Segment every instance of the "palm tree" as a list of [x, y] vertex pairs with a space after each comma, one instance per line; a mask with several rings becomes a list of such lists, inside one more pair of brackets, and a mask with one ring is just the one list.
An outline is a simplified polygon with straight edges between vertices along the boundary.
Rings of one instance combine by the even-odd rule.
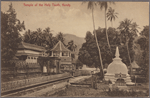
[[110, 3], [116, 4], [114, 2], [110, 2], [102, 1], [98, 1], [98, 3], [100, 7], [101, 11], [102, 9], [106, 10], [104, 11], [105, 15], [105, 25], [106, 31], [106, 35], [108, 46], [111, 52], [111, 49], [108, 36], [107, 31], [107, 27], [106, 16], [106, 12], [108, 7], [108, 3], [112, 4]]
[[135, 34], [131, 32], [133, 28], [132, 24], [132, 20], [126, 19], [123, 21], [121, 21], [119, 26], [118, 29], [120, 29], [121, 33], [121, 39], [124, 40], [125, 40], [125, 44], [127, 48], [128, 55], [130, 64], [130, 73], [131, 71], [130, 75], [132, 75], [132, 68], [130, 55], [129, 50], [128, 44], [130, 39], [131, 39], [131, 37], [135, 36], [132, 34]]
[[136, 22], [133, 22], [131, 26], [131, 31], [135, 36], [135, 37], [139, 34], [136, 34], [140, 31], [137, 30], [140, 29], [139, 24], [138, 26]]
[[34, 41], [34, 43], [40, 46], [42, 45], [43, 40], [42, 29], [40, 28], [38, 28], [37, 31], [33, 31], [33, 34], [32, 34]]
[[28, 29], [29, 30], [25, 32], [23, 41], [28, 43], [32, 43], [32, 32]]
[[43, 39], [46, 45], [49, 45], [49, 48], [52, 48], [53, 47], [52, 38], [53, 34], [50, 32], [54, 30], [50, 30], [50, 28], [48, 26], [47, 28], [46, 27], [44, 31], [43, 29], [44, 34], [43, 32], [43, 38], [45, 39]]
[[114, 12], [116, 11], [110, 7], [108, 10], [107, 15], [107, 19], [110, 20], [112, 26], [113, 28], [113, 20], [116, 20], [114, 19], [119, 18], [117, 17], [118, 13]]
[[66, 46], [64, 42], [65, 40], [64, 36], [62, 32], [59, 32], [56, 36], [57, 40], [60, 41]]
[[93, 24], [94, 34], [96, 42], [98, 49], [99, 53], [100, 61], [101, 64], [100, 69], [102, 73], [102, 78], [104, 78], [103, 66], [101, 54], [100, 48], [98, 42], [95, 28], [94, 16], [93, 11], [94, 13], [94, 7], [96, 4], [96, 2], [90, 1], [88, 3], [88, 7], [87, 8], [92, 10], [92, 16]]

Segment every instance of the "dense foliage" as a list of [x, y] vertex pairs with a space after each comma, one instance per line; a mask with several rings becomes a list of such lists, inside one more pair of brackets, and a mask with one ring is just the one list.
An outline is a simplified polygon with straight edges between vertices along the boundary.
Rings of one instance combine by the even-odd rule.
[[136, 61], [141, 68], [142, 74], [142, 76], [143, 74], [147, 81], [149, 80], [149, 26], [144, 26], [144, 28], [141, 32], [140, 35], [142, 35], [138, 37], [134, 42], [135, 46], [138, 46], [139, 44], [139, 47], [135, 47], [136, 49], [134, 50], [138, 50], [140, 51], [136, 52], [136, 57], [137, 57]]
[[[111, 39], [110, 43], [112, 51], [112, 55], [111, 52], [109, 50], [105, 33], [105, 29], [99, 28], [100, 29], [96, 30], [97, 34], [97, 39], [98, 37], [99, 44], [101, 51], [102, 58], [104, 66], [105, 65], [107, 65], [112, 62], [112, 58], [115, 57], [115, 53], [116, 47], [117, 46], [119, 47], [120, 57], [121, 57], [123, 62], [127, 65], [129, 66], [129, 61], [126, 45], [121, 43], [123, 42], [122, 41], [120, 35], [121, 37], [121, 33], [115, 30], [117, 29], [113, 28], [108, 28], [108, 33], [110, 41]], [[79, 52], [79, 59], [82, 63], [87, 65], [89, 66], [93, 66], [93, 64], [96, 68], [97, 67], [101, 66], [99, 61], [98, 50], [96, 46], [96, 42], [95, 42], [93, 34], [91, 32], [87, 32], [86, 35], [85, 39], [86, 41], [82, 46], [82, 47]], [[134, 58], [134, 55], [133, 57], [134, 51], [132, 49], [132, 45], [128, 48], [130, 48], [130, 55], [132, 62]], [[128, 43], [130, 44], [133, 42], [131, 41]]]
[[77, 46], [75, 45], [73, 40], [69, 41], [68, 44], [66, 44], [64, 43], [65, 39], [63, 33], [59, 32], [56, 36], [53, 36], [49, 27], [48, 27], [43, 30], [40, 28], [39, 27], [36, 31], [32, 31], [30, 30], [26, 31], [24, 35], [24, 39], [23, 41], [27, 43], [33, 44], [37, 44], [36, 45], [45, 47], [47, 50], [47, 52], [50, 52], [50, 48], [51, 50], [56, 44], [57, 43], [59, 42], [57, 41], [61, 41], [69, 50], [74, 51], [75, 51], [75, 50]]
[[1, 53], [2, 59], [3, 61], [7, 61], [13, 58], [15, 54], [17, 51], [18, 46], [21, 41], [21, 37], [19, 32], [23, 30], [24, 28], [25, 30], [24, 22], [21, 23], [20, 20], [19, 21], [16, 17], [16, 13], [15, 10], [12, 5], [11, 3], [9, 6], [9, 10], [5, 13], [1, 11]]
[[146, 90], [146, 93], [142, 91], [138, 92], [137, 92], [134, 90], [133, 89], [129, 91], [123, 90], [124, 89], [120, 90], [119, 88], [115, 88], [115, 89], [107, 91], [105, 92], [109, 95], [107, 96], [116, 97], [125, 97], [123, 96], [128, 97], [135, 97], [144, 96], [148, 96], [149, 93], [148, 92], [150, 91]]

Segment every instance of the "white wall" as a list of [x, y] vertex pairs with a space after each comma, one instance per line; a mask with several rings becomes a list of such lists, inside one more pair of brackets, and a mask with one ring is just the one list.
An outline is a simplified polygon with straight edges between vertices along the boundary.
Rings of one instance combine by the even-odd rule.
[[29, 63], [37, 63], [37, 58], [39, 57], [27, 56], [26, 62]]

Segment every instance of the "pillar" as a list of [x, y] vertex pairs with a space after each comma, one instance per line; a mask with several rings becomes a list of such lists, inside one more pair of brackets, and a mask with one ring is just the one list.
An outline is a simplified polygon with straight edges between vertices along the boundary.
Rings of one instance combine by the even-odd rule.
[[68, 51], [68, 56], [69, 58], [70, 54]]
[[53, 50], [51, 56], [53, 57]]
[[48, 70], [48, 74], [50, 74], [50, 61], [48, 61], [47, 70]]
[[62, 52], [60, 50], [60, 57], [62, 57]]

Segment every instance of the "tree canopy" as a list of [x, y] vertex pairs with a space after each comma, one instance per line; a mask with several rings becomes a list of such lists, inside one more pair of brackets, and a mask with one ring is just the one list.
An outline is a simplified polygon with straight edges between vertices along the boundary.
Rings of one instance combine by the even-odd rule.
[[[91, 66], [95, 65], [95, 67], [100, 66], [99, 58], [98, 54], [98, 50], [96, 46], [96, 43], [94, 39], [94, 35], [90, 32], [88, 31], [86, 34], [86, 38], [85, 36], [86, 41], [82, 46], [80, 50], [79, 51], [79, 57], [78, 57], [79, 59], [82, 63], [88, 65], [86, 66]], [[113, 58], [115, 56], [116, 46], [120, 47], [119, 48], [120, 56], [121, 57], [123, 62], [128, 66], [130, 65], [129, 62], [129, 60], [126, 46], [125, 44], [121, 44], [121, 33], [114, 28], [111, 28], [112, 27], [108, 28], [108, 35], [110, 36], [108, 36], [111, 41], [110, 45], [111, 44]], [[103, 62], [103, 65], [106, 65], [111, 63], [112, 61], [111, 52], [110, 54], [109, 48], [107, 44], [107, 40], [105, 36], [106, 36], [105, 33], [105, 28], [98, 28], [100, 29], [96, 30], [97, 36], [99, 42], [103, 42], [104, 43], [99, 43], [99, 44], [101, 51], [102, 58]], [[128, 47], [130, 48], [130, 54], [132, 62], [134, 58], [133, 54], [134, 56], [134, 51], [132, 50], [132, 46]], [[133, 42], [129, 42], [129, 44], [131, 43]], [[113, 31], [111, 30], [113, 29]]]
[[[141, 68], [142, 74], [145, 78], [146, 77], [147, 82], [149, 79], [148, 80], [149, 76], [149, 26], [144, 26], [144, 28], [141, 32], [140, 35], [142, 36], [137, 37], [137, 38], [134, 42], [134, 43], [136, 47], [134, 47], [136, 51], [137, 50], [141, 50], [137, 52], [136, 53], [135, 55], [137, 59], [135, 59], [138, 64]], [[139, 47], [136, 46], [140, 45], [139, 46]]]
[[9, 6], [9, 10], [5, 13], [1, 11], [1, 54], [2, 58], [4, 61], [12, 59], [17, 51], [18, 46], [22, 39], [21, 40], [21, 36], [19, 32], [23, 30], [25, 30], [24, 21], [21, 23], [19, 19], [16, 18], [16, 14], [17, 15], [14, 8], [13, 7], [11, 3]]

